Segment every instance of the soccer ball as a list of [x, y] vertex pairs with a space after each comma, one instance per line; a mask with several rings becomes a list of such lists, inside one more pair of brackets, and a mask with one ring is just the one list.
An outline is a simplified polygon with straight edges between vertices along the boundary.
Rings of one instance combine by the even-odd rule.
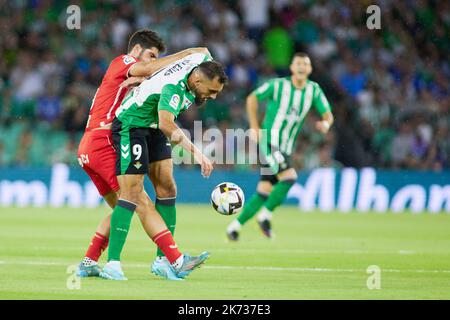
[[242, 210], [245, 201], [244, 194], [241, 188], [234, 183], [226, 182], [222, 182], [213, 189], [211, 196], [211, 203], [214, 209], [219, 213], [225, 215], [230, 215], [238, 213]]

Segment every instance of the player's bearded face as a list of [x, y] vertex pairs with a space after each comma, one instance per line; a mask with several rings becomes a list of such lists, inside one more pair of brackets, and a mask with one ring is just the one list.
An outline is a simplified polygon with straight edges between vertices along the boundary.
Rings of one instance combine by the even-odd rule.
[[198, 90], [198, 86], [196, 85], [193, 89], [193, 91], [195, 95], [194, 103], [198, 106], [201, 106], [209, 99], [205, 97], [198, 91], [202, 91], [200, 90]]
[[207, 98], [201, 98], [200, 96], [196, 95], [195, 98], [194, 103], [198, 106], [200, 106], [204, 104], [207, 100]]
[[218, 93], [223, 90], [223, 85], [216, 78], [212, 80], [209, 79], [203, 75], [199, 75], [197, 79], [194, 82], [194, 86], [190, 89], [194, 92], [195, 98], [194, 102], [198, 106], [200, 106], [210, 99], [215, 99]]

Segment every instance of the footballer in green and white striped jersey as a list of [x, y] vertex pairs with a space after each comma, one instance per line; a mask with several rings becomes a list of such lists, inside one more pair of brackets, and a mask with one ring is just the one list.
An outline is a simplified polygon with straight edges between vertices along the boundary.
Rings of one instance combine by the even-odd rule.
[[[255, 193], [250, 197], [239, 216], [228, 225], [227, 232], [228, 239], [232, 241], [237, 241], [239, 237], [239, 232], [242, 226], [259, 212], [257, 219], [258, 225], [265, 236], [269, 238], [273, 236], [271, 226], [272, 213], [286, 198], [289, 190], [296, 180], [297, 174], [291, 163], [291, 156], [295, 149], [296, 141], [303, 124], [310, 110], [315, 109], [323, 118], [315, 123], [315, 129], [326, 135], [334, 121], [330, 105], [319, 85], [315, 82], [308, 79], [312, 69], [311, 61], [307, 54], [298, 52], [294, 56], [290, 66], [291, 76], [269, 80], [251, 93], [247, 98], [246, 105], [252, 140], [258, 141], [261, 164], [261, 177]], [[258, 120], [258, 103], [263, 100], [267, 100], [266, 114], [261, 126]]]
[[176, 117], [182, 112], [188, 109], [198, 97], [189, 89], [187, 84], [188, 78], [192, 70], [203, 62], [213, 60], [210, 56], [200, 53], [194, 53], [169, 65], [142, 82], [139, 86], [130, 91], [124, 99], [116, 112], [117, 119], [121, 121], [123, 127], [134, 128], [158, 128], [158, 110], [164, 110], [168, 111]]
[[263, 100], [267, 100], [266, 114], [263, 122], [261, 128], [268, 130], [267, 142], [282, 152], [289, 156], [292, 154], [297, 137], [308, 113], [313, 106], [321, 115], [331, 111], [330, 105], [318, 83], [307, 79], [303, 88], [299, 88], [295, 87], [290, 76], [288, 77], [273, 79], [266, 82], [253, 92], [259, 101]]

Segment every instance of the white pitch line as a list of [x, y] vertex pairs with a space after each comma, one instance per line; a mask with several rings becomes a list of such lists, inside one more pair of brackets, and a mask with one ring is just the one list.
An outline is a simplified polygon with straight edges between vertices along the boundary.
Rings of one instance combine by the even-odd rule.
[[[355, 255], [364, 254], [389, 254], [396, 255], [394, 254], [405, 255], [414, 255], [421, 253], [416, 251], [410, 250], [397, 250], [387, 251], [367, 250], [353, 249], [347, 250], [343, 250], [335, 249], [337, 250], [327, 249], [320, 250], [297, 249], [286, 249], [278, 248], [273, 252], [277, 253], [314, 254], [357, 254]], [[61, 248], [57, 247], [45, 246], [38, 246], [33, 248], [34, 250], [45, 251], [53, 251], [58, 250], [62, 251], [73, 250], [80, 250], [79, 246], [67, 247]], [[239, 248], [239, 253], [244, 253], [267, 252], [267, 248]], [[213, 248], [208, 250], [211, 252], [217, 252], [235, 254], [236, 252], [235, 248]], [[131, 248], [130, 251], [139, 252], [149, 252], [149, 248]], [[190, 248], [190, 250], [195, 251], [201, 251], [204, 249], [196, 248]]]
[[417, 254], [417, 252], [412, 250], [399, 250], [398, 253], [402, 255], [412, 255]]
[[[286, 271], [309, 272], [338, 272], [361, 273], [366, 273], [366, 270], [362, 269], [351, 269], [329, 268], [288, 267], [259, 266], [235, 266], [213, 265], [206, 265], [201, 268], [208, 269], [235, 270], [246, 270], [269, 271]], [[27, 261], [0, 261], [0, 265], [25, 265], [48, 266], [66, 266], [73, 265], [69, 262], [64, 263], [62, 262]], [[385, 269], [381, 268], [381, 272], [404, 273], [450, 273], [450, 270], [436, 270], [414, 269], [407, 269], [403, 270], [397, 269]], [[131, 264], [123, 263], [124, 268], [150, 268], [150, 264]]]

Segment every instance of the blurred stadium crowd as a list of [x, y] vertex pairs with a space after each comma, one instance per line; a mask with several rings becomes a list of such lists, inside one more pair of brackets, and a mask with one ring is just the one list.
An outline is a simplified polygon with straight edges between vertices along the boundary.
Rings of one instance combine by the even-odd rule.
[[[450, 97], [449, 93], [450, 1], [375, 1], [381, 8], [381, 30], [369, 30], [366, 26], [366, 9], [373, 1], [252, 0], [222, 1], [218, 0], [98, 1], [0, 0], [0, 166], [42, 166], [57, 162], [77, 165], [76, 150], [84, 128], [92, 98], [112, 58], [126, 51], [128, 36], [138, 28], [150, 28], [160, 33], [171, 53], [188, 47], [207, 46], [215, 59], [225, 64], [231, 82], [217, 100], [208, 102], [206, 109], [193, 107], [178, 120], [183, 127], [192, 130], [194, 120], [202, 119], [207, 128], [216, 127], [223, 131], [228, 128], [246, 128], [245, 97], [255, 87], [269, 78], [288, 75], [290, 59], [296, 50], [310, 53], [314, 69], [311, 78], [319, 83], [333, 106], [336, 122], [332, 133], [325, 138], [313, 130], [315, 118], [310, 116], [299, 139], [294, 159], [297, 167], [307, 169], [323, 166], [372, 166], [384, 168], [405, 168], [425, 170], [441, 170], [450, 167]], [[77, 3], [81, 9], [81, 30], [68, 30], [66, 26], [66, 7]], [[233, 148], [233, 141], [227, 141], [223, 148]]]

